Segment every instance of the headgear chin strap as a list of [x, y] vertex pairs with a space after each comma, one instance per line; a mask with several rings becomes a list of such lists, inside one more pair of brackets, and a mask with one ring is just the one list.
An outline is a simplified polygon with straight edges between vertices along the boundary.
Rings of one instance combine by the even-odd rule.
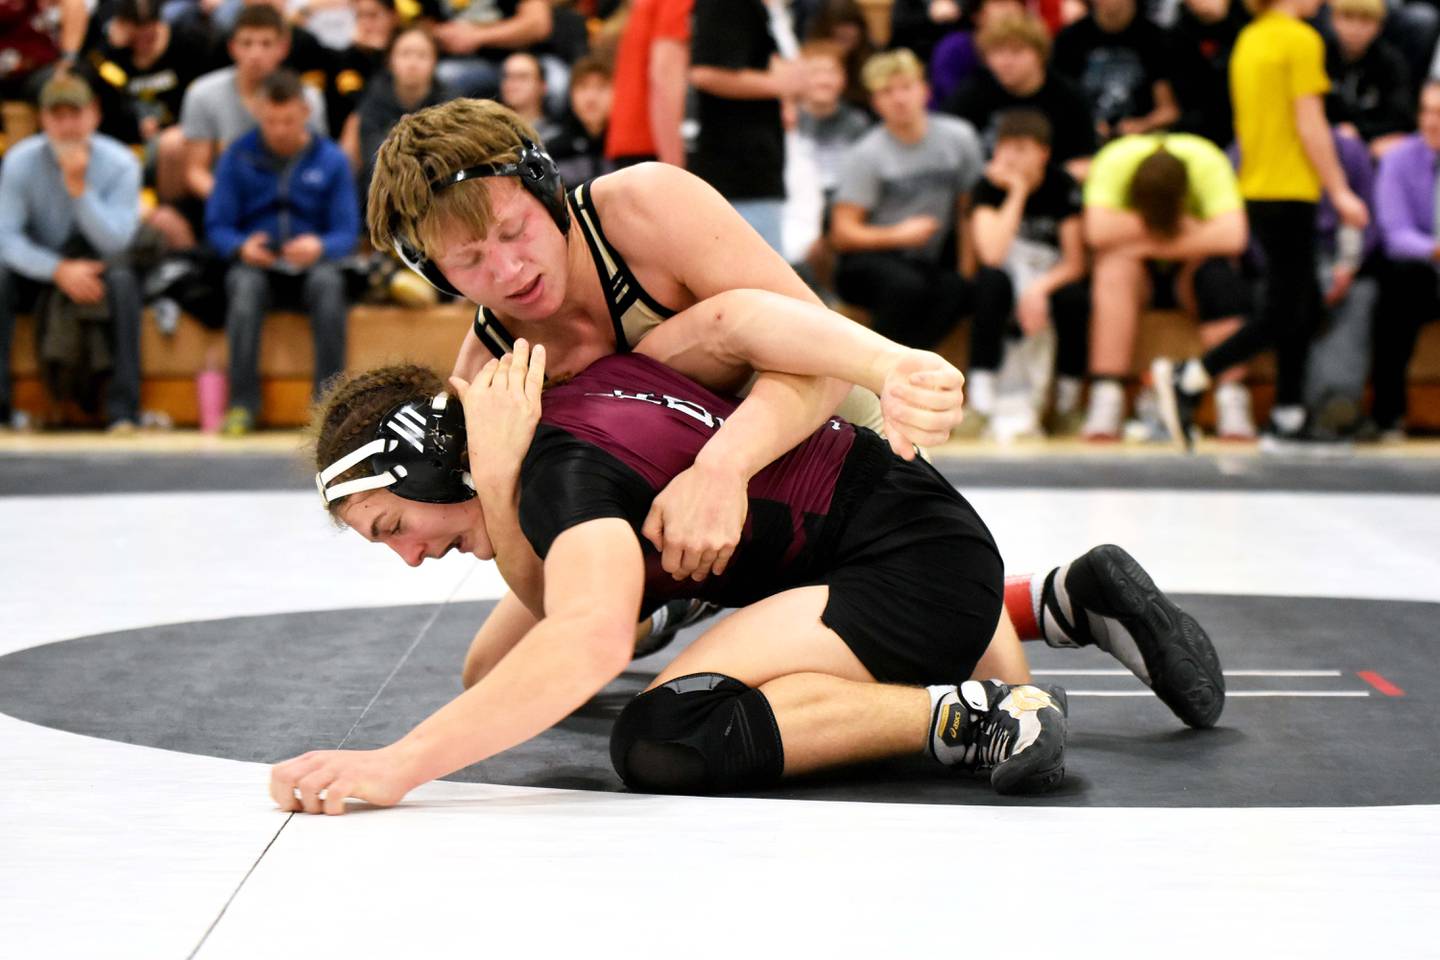
[[[563, 184], [556, 164], [544, 148], [522, 137], [519, 158], [513, 163], [480, 165], [469, 167], [433, 181], [429, 185], [433, 195], [467, 180], [491, 177], [518, 177], [521, 185], [541, 202], [564, 237], [569, 235], [570, 215]], [[396, 233], [393, 243], [396, 254], [404, 263], [442, 293], [459, 297], [464, 296], [452, 286], [435, 264], [406, 242]]]
[[[369, 490], [387, 488], [404, 499], [429, 503], [459, 503], [475, 497], [473, 482], [461, 464], [466, 441], [463, 415], [458, 404], [450, 404], [450, 396], [442, 392], [427, 400], [419, 398], [397, 405], [382, 418], [373, 439], [316, 474], [316, 485], [326, 505], [347, 496]], [[331, 481], [368, 458], [373, 475], [331, 485]]]

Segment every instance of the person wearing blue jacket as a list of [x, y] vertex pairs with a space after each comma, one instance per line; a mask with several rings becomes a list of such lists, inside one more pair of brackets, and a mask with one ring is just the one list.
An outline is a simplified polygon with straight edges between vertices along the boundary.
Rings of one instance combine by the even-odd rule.
[[272, 303], [298, 300], [311, 320], [315, 346], [315, 390], [344, 367], [347, 307], [340, 261], [355, 248], [359, 233], [359, 214], [351, 170], [338, 144], [307, 129], [309, 111], [298, 76], [282, 69], [264, 83], [257, 111], [258, 129], [234, 141], [219, 159], [205, 217], [207, 240], [219, 256], [232, 262], [226, 277], [226, 327], [230, 358], [230, 408], [223, 428], [226, 435], [242, 435], [255, 428], [260, 406], [258, 354], [261, 325]]

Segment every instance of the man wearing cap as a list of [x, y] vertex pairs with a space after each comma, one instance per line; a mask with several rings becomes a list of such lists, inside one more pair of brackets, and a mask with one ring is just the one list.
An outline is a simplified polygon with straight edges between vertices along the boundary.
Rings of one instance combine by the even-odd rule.
[[0, 171], [0, 424], [11, 423], [10, 348], [16, 312], [31, 307], [42, 289], [51, 284], [76, 304], [107, 307], [112, 326], [113, 375], [105, 401], [105, 416], [112, 430], [134, 427], [139, 403], [139, 332], [141, 297], [133, 271], [119, 262], [139, 224], [140, 167], [132, 153], [120, 142], [96, 132], [100, 117], [91, 89], [82, 78], [65, 72], [46, 82], [39, 97], [42, 133], [24, 139], [8, 151]]

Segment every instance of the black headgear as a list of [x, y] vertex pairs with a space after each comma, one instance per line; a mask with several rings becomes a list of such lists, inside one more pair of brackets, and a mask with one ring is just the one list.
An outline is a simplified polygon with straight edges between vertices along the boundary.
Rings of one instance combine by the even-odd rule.
[[[450, 403], [451, 397], [443, 391], [432, 398], [418, 398], [396, 405], [380, 421], [374, 439], [316, 474], [316, 486], [326, 504], [361, 491], [386, 488], [404, 499], [429, 503], [460, 503], [475, 496], [472, 480], [461, 464], [466, 445], [464, 418], [459, 403]], [[368, 458], [373, 475], [328, 486], [329, 482]]]
[[[514, 163], [480, 165], [466, 168], [431, 182], [430, 188], [433, 195], [467, 180], [488, 177], [518, 177], [521, 185], [541, 202], [563, 235], [568, 235], [570, 215], [564, 188], [556, 164], [544, 148], [522, 137], [520, 155]], [[438, 290], [452, 296], [463, 296], [448, 281], [436, 265], [407, 243], [396, 233], [393, 243], [395, 251], [403, 262]]]

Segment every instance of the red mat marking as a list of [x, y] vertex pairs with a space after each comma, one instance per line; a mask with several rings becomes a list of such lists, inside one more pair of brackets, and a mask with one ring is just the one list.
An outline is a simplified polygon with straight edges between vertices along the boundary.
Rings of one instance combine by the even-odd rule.
[[1404, 691], [1374, 671], [1358, 671], [1357, 675], [1385, 695], [1395, 697], [1405, 697]]

